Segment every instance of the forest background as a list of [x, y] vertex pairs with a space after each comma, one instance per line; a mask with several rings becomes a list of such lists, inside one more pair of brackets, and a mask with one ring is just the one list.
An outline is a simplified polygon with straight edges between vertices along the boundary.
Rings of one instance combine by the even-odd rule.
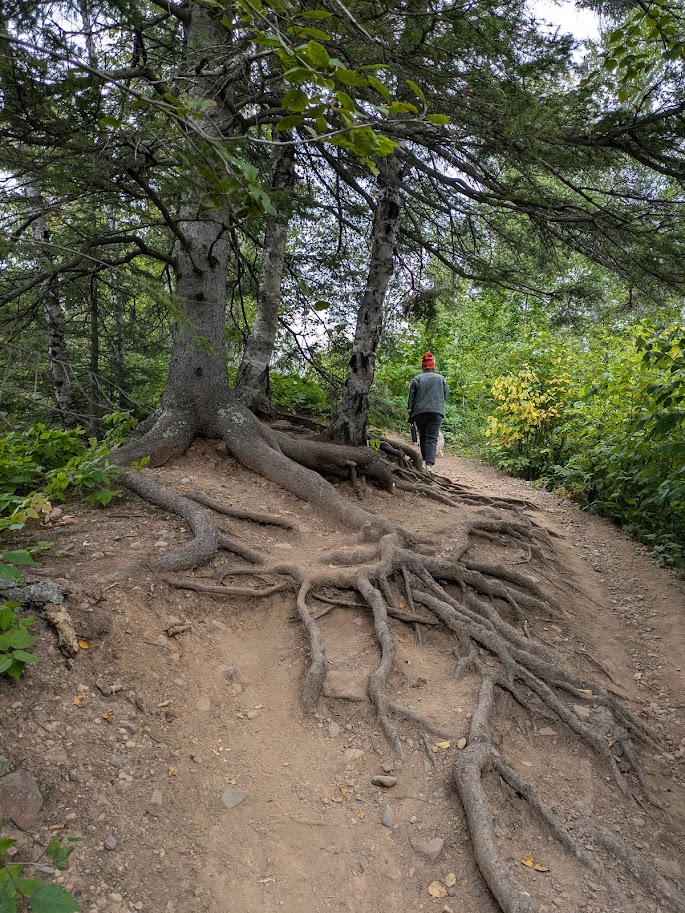
[[[0, 441], [0, 488], [4, 527], [18, 528], [43, 502], [53, 504], [75, 487], [91, 487], [93, 501], [106, 504], [116, 490], [109, 448], [160, 406], [172, 342], [170, 319], [182, 324], [173, 269], [185, 189], [200, 184], [203, 212], [217, 213], [228, 198], [231, 255], [226, 280], [228, 378], [263, 415], [281, 409], [307, 414], [349, 440], [340, 418], [365, 306], [378, 312], [362, 429], [372, 445], [385, 430], [406, 432], [406, 391], [424, 350], [431, 349], [452, 390], [443, 427], [447, 445], [557, 491], [612, 518], [646, 542], [659, 562], [683, 566], [685, 551], [685, 338], [682, 304], [683, 11], [667, 3], [603, 5], [599, 39], [584, 45], [539, 23], [522, 3], [398, 9], [393, 32], [372, 4], [343, 9], [203, 3], [204, 9], [232, 10], [249, 40], [259, 74], [239, 113], [240, 141], [229, 151], [181, 149], [179, 139], [197, 127], [197, 141], [213, 103], [186, 84], [183, 92], [166, 83], [186, 4], [88, 4], [6, 4], [3, 15], [2, 92], [3, 102], [0, 407], [7, 432]], [[249, 345], [262, 329], [264, 303], [271, 305], [271, 340], [248, 385]], [[366, 41], [394, 48], [379, 65], [363, 64]], [[382, 238], [377, 223], [387, 202], [398, 204]], [[445, 60], [453, 62], [453, 83], [439, 71]], [[275, 72], [274, 52], [287, 75]]]

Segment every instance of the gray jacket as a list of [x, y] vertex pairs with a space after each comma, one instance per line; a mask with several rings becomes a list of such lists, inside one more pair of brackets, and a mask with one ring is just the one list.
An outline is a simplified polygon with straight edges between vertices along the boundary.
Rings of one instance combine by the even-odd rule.
[[434, 371], [424, 371], [412, 379], [410, 386], [408, 404], [409, 417], [411, 421], [416, 415], [427, 413], [437, 413], [444, 416], [444, 404], [449, 394], [448, 386], [444, 377]]

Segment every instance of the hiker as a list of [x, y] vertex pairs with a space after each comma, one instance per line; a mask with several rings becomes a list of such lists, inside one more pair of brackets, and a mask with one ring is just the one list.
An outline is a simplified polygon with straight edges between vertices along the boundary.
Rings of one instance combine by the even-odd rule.
[[422, 372], [413, 378], [410, 385], [408, 403], [409, 421], [418, 428], [422, 458], [427, 471], [432, 473], [435, 462], [440, 427], [444, 414], [444, 405], [449, 393], [445, 378], [435, 371], [435, 361], [431, 352], [425, 352], [422, 361]]

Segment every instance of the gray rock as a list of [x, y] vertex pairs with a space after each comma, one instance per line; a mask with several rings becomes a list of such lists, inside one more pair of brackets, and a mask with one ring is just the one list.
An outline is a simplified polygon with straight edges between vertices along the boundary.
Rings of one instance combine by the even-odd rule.
[[392, 830], [394, 823], [394, 815], [392, 809], [390, 805], [386, 805], [383, 809], [381, 816], [381, 821], [382, 825]]
[[410, 842], [413, 849], [418, 853], [427, 857], [433, 862], [437, 861], [444, 848], [444, 839], [436, 837], [428, 841], [421, 841], [414, 838], [410, 838]]
[[118, 769], [123, 769], [125, 765], [124, 761], [115, 751], [110, 758], [110, 765]]
[[196, 702], [196, 706], [199, 711], [206, 713], [210, 711], [210, 698], [206, 695], [201, 695]]
[[354, 763], [363, 759], [364, 757], [364, 752], [362, 749], [354, 748], [348, 748], [344, 753], [343, 759], [347, 763]]
[[581, 721], [588, 722], [591, 717], [591, 710], [587, 706], [574, 704], [572, 707], [574, 713]]
[[223, 790], [221, 798], [224, 805], [229, 809], [235, 808], [248, 798], [249, 794], [246, 790], [238, 788], [232, 788], [228, 787]]
[[395, 770], [395, 765], [393, 760], [387, 760], [382, 763], [382, 768], [385, 773], [390, 773]]
[[327, 673], [323, 687], [323, 695], [329, 698], [356, 701], [367, 701], [368, 678], [365, 673], [358, 671], [338, 671], [332, 670]]
[[17, 601], [25, 605], [43, 606], [47, 604], [62, 604], [68, 590], [52, 581], [47, 580], [34, 582], [27, 584], [14, 584], [10, 581], [3, 581], [0, 590], [0, 596]]
[[236, 675], [236, 671], [235, 667], [229, 667], [224, 670], [224, 678], [229, 682], [233, 682]]
[[376, 775], [372, 777], [372, 784], [378, 786], [386, 788], [390, 788], [396, 785], [397, 781], [398, 782], [396, 777], [381, 775]]
[[157, 805], [161, 806], [163, 802], [162, 792], [158, 789], [155, 789], [152, 794], [151, 803]]
[[104, 841], [104, 846], [108, 851], [113, 851], [117, 848], [118, 844], [118, 840], [113, 834], [109, 834]]
[[654, 861], [656, 868], [664, 875], [671, 878], [681, 879], [683, 872], [680, 863], [676, 860], [669, 860], [659, 857], [655, 857]]
[[328, 724], [328, 731], [330, 736], [334, 738], [340, 736], [342, 730], [341, 726], [334, 721]]
[[27, 771], [20, 768], [0, 778], [0, 818], [13, 821], [18, 827], [25, 829], [31, 828], [36, 822], [43, 805], [43, 798], [35, 778]]
[[95, 683], [97, 688], [103, 695], [110, 696], [112, 692], [110, 684], [106, 681], [102, 679], [97, 679]]
[[69, 772], [68, 776], [70, 781], [77, 784], [81, 783], [81, 776], [78, 770], [74, 769]]

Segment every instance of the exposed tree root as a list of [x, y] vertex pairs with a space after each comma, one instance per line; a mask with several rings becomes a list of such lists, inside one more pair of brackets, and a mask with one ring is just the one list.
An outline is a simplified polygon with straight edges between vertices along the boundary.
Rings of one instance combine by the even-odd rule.
[[[295, 590], [298, 617], [309, 641], [309, 662], [303, 677], [301, 702], [307, 713], [318, 707], [328, 667], [325, 638], [320, 621], [328, 611], [314, 606], [365, 608], [372, 618], [380, 658], [369, 679], [368, 694], [383, 732], [395, 753], [402, 754], [401, 724], [415, 728], [426, 745], [427, 734], [452, 738], [443, 725], [392, 698], [396, 642], [392, 619], [413, 626], [441, 626], [444, 637], [452, 637], [456, 660], [455, 677], [474, 676], [481, 682], [478, 702], [473, 713], [467, 745], [454, 755], [453, 776], [465, 812], [478, 869], [503, 913], [539, 913], [540, 906], [505, 861], [497, 841], [488, 792], [493, 771], [515, 792], [569, 854], [604, 883], [623, 913], [636, 909], [600, 858], [586, 850], [580, 835], [544, 802], [535, 785], [527, 782], [493, 749], [491, 733], [502, 702], [546, 723], [555, 722], [595, 754], [629, 803], [649, 800], [649, 785], [639, 763], [637, 745], [659, 743], [652, 732], [622, 705], [617, 696], [561, 663], [546, 643], [534, 636], [539, 625], [547, 621], [566, 622], [564, 607], [529, 574], [472, 553], [484, 541], [523, 549], [527, 564], [555, 561], [550, 533], [523, 512], [526, 501], [485, 497], [448, 480], [421, 475], [405, 446], [381, 441], [381, 451], [395, 461], [394, 467], [371, 448], [351, 448], [297, 438], [257, 422], [244, 408], [232, 402], [221, 407], [209, 431], [222, 439], [239, 462], [322, 510], [354, 532], [350, 546], [321, 556], [319, 568], [304, 571], [295, 564], [264, 565], [264, 556], [222, 534], [205, 508], [244, 520], [292, 528], [290, 521], [267, 514], [228, 507], [196, 491], [185, 497], [165, 489], [147, 475], [128, 473], [124, 481], [133, 492], [187, 520], [195, 536], [192, 541], [153, 564], [163, 570], [182, 570], [208, 561], [222, 546], [254, 565], [222, 569], [218, 584], [194, 580], [169, 580], [170, 585], [222, 597], [255, 598]], [[365, 510], [323, 478], [321, 473], [362, 485], [365, 477], [390, 490], [394, 487], [419, 493], [460, 511], [461, 528], [450, 531], [451, 553], [437, 558], [430, 544]], [[642, 888], [678, 913], [685, 913], [682, 894], [631, 849], [590, 821], [584, 831], [638, 878]], [[236, 585], [235, 579], [248, 575], [260, 582], [256, 587]]]

